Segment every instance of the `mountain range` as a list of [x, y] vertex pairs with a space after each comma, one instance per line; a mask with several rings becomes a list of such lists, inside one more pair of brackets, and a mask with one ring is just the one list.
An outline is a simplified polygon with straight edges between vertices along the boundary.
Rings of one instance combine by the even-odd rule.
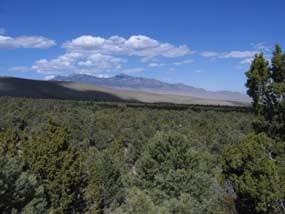
[[[152, 103], [162, 103], [185, 104], [213, 105], [232, 106], [247, 106], [247, 103], [228, 100], [224, 100], [206, 99], [189, 96], [170, 94], [166, 94], [134, 90], [129, 90], [100, 86], [93, 83], [93, 84], [82, 83], [66, 81], [49, 81], [25, 79], [12, 77], [0, 77], [0, 96], [24, 97], [27, 98], [56, 99], [80, 100], [97, 101], [133, 102]], [[126, 79], [127, 77], [120, 75], [111, 79]], [[107, 79], [98, 79], [102, 81]]]
[[52, 81], [76, 82], [77, 83], [93, 84], [110, 88], [119, 89], [123, 89], [139, 91], [149, 92], [161, 94], [176, 95], [189, 96], [202, 99], [223, 100], [225, 101], [250, 102], [249, 97], [243, 94], [238, 92], [226, 91], [211, 91], [187, 85], [181, 83], [175, 84], [168, 83], [153, 79], [140, 77], [136, 77], [124, 74], [120, 74], [112, 77], [105, 78], [101, 78], [94, 76], [82, 74], [75, 74], [68, 76], [57, 76], [52, 79]]

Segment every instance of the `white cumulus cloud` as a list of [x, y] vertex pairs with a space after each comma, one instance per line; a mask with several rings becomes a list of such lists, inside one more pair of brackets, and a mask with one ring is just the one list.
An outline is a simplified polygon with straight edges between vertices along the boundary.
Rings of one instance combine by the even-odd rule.
[[0, 35], [0, 49], [3, 48], [11, 49], [16, 48], [42, 48], [42, 49], [51, 47], [55, 45], [55, 41], [49, 39], [45, 37], [39, 36], [25, 36], [13, 37]]
[[90, 52], [111, 55], [120, 55], [137, 56], [149, 58], [158, 57], [163, 57], [172, 58], [177, 57], [184, 56], [192, 52], [190, 50], [187, 45], [176, 46], [169, 43], [162, 43], [149, 37], [141, 35], [135, 35], [131, 36], [127, 39], [119, 36], [113, 36], [109, 38], [104, 38], [87, 35], [83, 35], [70, 41], [64, 42], [63, 47], [69, 51]]
[[36, 61], [32, 67], [32, 69], [40, 73], [49, 74], [67, 74], [76, 72], [79, 73], [91, 74], [100, 71], [117, 68], [118, 69], [120, 68], [120, 64], [124, 62], [124, 59], [119, 58], [107, 55], [104, 55], [97, 53], [91, 55], [87, 55], [82, 53], [74, 52], [70, 52], [51, 60], [43, 59]]
[[40, 73], [51, 74], [55, 74], [55, 73], [59, 74], [67, 72], [70, 70], [76, 69], [75, 68], [75, 63], [80, 59], [84, 56], [83, 55], [79, 53], [67, 53], [65, 54], [60, 56], [56, 58], [51, 60], [43, 59], [36, 61], [32, 67], [32, 69]]
[[[99, 72], [106, 71], [123, 70], [122, 65], [127, 62], [128, 57], [133, 56], [138, 57], [142, 63], [148, 62], [148, 60], [154, 60], [162, 57], [165, 58], [174, 58], [190, 54], [193, 52], [185, 45], [178, 46], [168, 43], [164, 43], [143, 35], [134, 35], [127, 38], [116, 36], [112, 36], [108, 38], [105, 38], [88, 35], [84, 35], [65, 42], [62, 46], [65, 50], [64, 54], [53, 59], [43, 59], [36, 61], [32, 67], [35, 71], [49, 75], [57, 74], [66, 75], [70, 73], [82, 73], [95, 75]], [[134, 70], [129, 72], [138, 72], [138, 69]]]
[[120, 63], [124, 62], [124, 60], [123, 59], [107, 55], [104, 55], [97, 53], [86, 57], [86, 59], [78, 62], [78, 65], [82, 66], [91, 67], [93, 66], [100, 70], [104, 70], [113, 68], [114, 66], [118, 68], [120, 67]]

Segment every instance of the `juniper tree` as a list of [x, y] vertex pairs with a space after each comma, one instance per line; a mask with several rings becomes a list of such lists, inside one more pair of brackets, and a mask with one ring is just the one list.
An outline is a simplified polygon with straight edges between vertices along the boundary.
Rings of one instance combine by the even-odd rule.
[[260, 114], [261, 112], [261, 108], [264, 103], [266, 100], [266, 88], [269, 82], [270, 75], [269, 70], [269, 65], [268, 61], [264, 58], [263, 53], [259, 53], [261, 54], [256, 54], [252, 63], [249, 70], [246, 73], [247, 78], [246, 87], [248, 88], [247, 93], [253, 100], [253, 107], [256, 114]]

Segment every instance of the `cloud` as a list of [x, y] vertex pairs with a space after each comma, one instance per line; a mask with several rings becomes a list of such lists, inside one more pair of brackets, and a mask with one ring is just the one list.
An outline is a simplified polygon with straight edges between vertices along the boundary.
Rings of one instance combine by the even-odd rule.
[[[8, 71], [28, 71], [32, 70], [47, 76], [56, 75], [67, 75], [73, 73], [77, 73], [97, 75], [102, 75], [103, 72], [122, 72], [129, 73], [145, 71], [147, 67], [155, 68], [156, 67], [166, 66], [173, 67], [182, 65], [192, 63], [192, 59], [182, 60], [194, 53], [197, 55], [212, 59], [238, 59], [240, 67], [243, 64], [249, 64], [256, 53], [262, 50], [268, 54], [269, 46], [264, 43], [250, 44], [255, 48], [252, 50], [247, 50], [243, 51], [237, 50], [223, 52], [207, 51], [196, 52], [192, 50], [186, 45], [177, 45], [166, 42], [159, 41], [144, 35], [133, 35], [127, 38], [115, 35], [110, 37], [103, 37], [88, 35], [83, 35], [68, 41], [64, 42], [61, 47], [65, 50], [63, 54], [51, 59], [44, 58], [36, 61], [31, 67], [21, 66], [12, 67]], [[0, 27], [0, 48], [48, 48], [55, 45], [55, 41], [49, 39], [41, 36], [26, 36], [12, 37], [4, 35], [5, 29]], [[124, 68], [124, 64], [134, 59], [135, 57], [143, 65], [138, 65], [139, 68]], [[174, 58], [167, 61], [165, 58]]]
[[79, 73], [92, 74], [101, 71], [110, 70], [115, 68], [118, 69], [121, 67], [121, 63], [126, 61], [123, 59], [107, 55], [103, 55], [98, 53], [88, 55], [81, 53], [74, 52], [70, 52], [51, 60], [43, 59], [36, 61], [32, 67], [32, 69], [40, 73], [49, 74], [66, 74], [75, 72]]
[[84, 35], [69, 41], [68, 41], [63, 44], [63, 48], [67, 49], [67, 51], [88, 52], [104, 54], [111, 55], [121, 55], [136, 56], [148, 58], [160, 57], [173, 58], [177, 57], [184, 56], [191, 53], [190, 49], [185, 45], [176, 46], [169, 43], [162, 43], [149, 37], [141, 35], [135, 35], [131, 36], [127, 39], [119, 36], [112, 36], [108, 38], [97, 37], [88, 35]]
[[219, 55], [219, 53], [218, 52], [210, 51], [204, 51], [200, 53], [201, 56], [206, 57], [215, 57]]
[[258, 52], [256, 51], [231, 51], [220, 55], [219, 58], [247, 58], [252, 57]]
[[[126, 60], [132, 56], [138, 57], [143, 64], [150, 60], [154, 61], [163, 58], [174, 58], [187, 55], [193, 53], [186, 45], [176, 46], [169, 43], [164, 43], [143, 35], [135, 35], [125, 38], [118, 36], [112, 36], [108, 38], [97, 37], [89, 35], [83, 35], [72, 40], [64, 42], [62, 46], [65, 50], [64, 54], [53, 59], [42, 59], [35, 62], [32, 67], [34, 71], [50, 75], [55, 74], [65, 75], [72, 73], [99, 74], [98, 72], [108, 71], [133, 72], [141, 72], [138, 69], [134, 70], [123, 69], [122, 65], [128, 61]], [[150, 67], [154, 67], [160, 64], [155, 62], [149, 64]], [[160, 63], [161, 67], [164, 64]]]
[[44, 37], [40, 36], [25, 36], [13, 37], [0, 35], [0, 49], [3, 48], [11, 49], [16, 48], [42, 48], [42, 49], [51, 47], [55, 45], [55, 43], [54, 41]]
[[157, 41], [146, 36], [140, 35], [133, 35], [135, 36], [131, 36], [125, 43], [125, 45], [131, 49], [141, 50], [143, 49], [154, 48], [160, 46], [160, 43]]
[[248, 51], [230, 51], [222, 53], [210, 51], [205, 51], [200, 53], [201, 56], [206, 57], [216, 57], [221, 59], [238, 58], [249, 58], [254, 57], [255, 54], [259, 52], [257, 51], [250, 51], [246, 50]]
[[46, 80], [50, 80], [56, 77], [54, 76], [56, 75], [47, 75], [49, 76], [45, 76], [44, 79]]
[[68, 53], [51, 60], [43, 59], [36, 61], [32, 67], [32, 69], [40, 73], [49, 74], [56, 74], [54, 73], [60, 74], [71, 71], [75, 69], [75, 64], [77, 61], [78, 60], [82, 58], [82, 54], [78, 53]]
[[99, 70], [103, 70], [110, 69], [114, 67], [120, 68], [120, 63], [124, 62], [125, 60], [115, 57], [107, 55], [104, 55], [97, 53], [86, 57], [86, 59], [78, 62], [78, 65], [88, 67], [95, 67]]

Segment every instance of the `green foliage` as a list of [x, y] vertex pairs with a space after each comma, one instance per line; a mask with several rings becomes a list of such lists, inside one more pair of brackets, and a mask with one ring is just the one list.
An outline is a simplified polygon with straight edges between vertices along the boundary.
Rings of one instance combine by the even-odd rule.
[[50, 122], [49, 128], [47, 132], [46, 136], [31, 139], [25, 143], [23, 154], [23, 158], [31, 170], [43, 184], [48, 196], [52, 212], [63, 213], [72, 210], [76, 210], [81, 208], [80, 206], [82, 195], [80, 188], [83, 174], [81, 169], [82, 155], [72, 149], [68, 143], [68, 131], [64, 126], [63, 128], [56, 124]]
[[5, 132], [0, 133], [0, 154], [4, 155], [7, 154], [11, 155], [12, 156], [17, 156], [21, 142], [22, 142], [21, 138], [22, 138], [17, 130], [9, 129]]
[[116, 210], [115, 209], [114, 213], [121, 214], [134, 214], [132, 213], [141, 214], [157, 214], [162, 213], [159, 209], [159, 207], [156, 207], [153, 202], [151, 198], [145, 193], [141, 190], [133, 187], [128, 190], [127, 196], [125, 204]]
[[[211, 106], [186, 106], [163, 104], [131, 104], [43, 100], [11, 98], [0, 98], [0, 152], [2, 160], [0, 167], [1, 197], [8, 200], [0, 200], [2, 213], [92, 213], [96, 214], [115, 213], [217, 213], [221, 211], [225, 213], [236, 212], [233, 208], [224, 203], [225, 194], [219, 157], [224, 150], [225, 145], [239, 143], [251, 130], [252, 115], [244, 108], [215, 107]], [[146, 171], [149, 175], [143, 175], [141, 171]], [[156, 173], [151, 179], [152, 171]], [[228, 200], [233, 200], [230, 195]], [[9, 191], [5, 189], [9, 185]]]
[[112, 210], [117, 207], [123, 202], [125, 195], [124, 176], [126, 168], [124, 164], [125, 164], [124, 150], [123, 145], [120, 141], [114, 141], [111, 146], [101, 152], [96, 152], [91, 155], [88, 161], [88, 166], [90, 171], [88, 185], [86, 191], [86, 197], [88, 201], [89, 207], [88, 209], [93, 211], [94, 213], [98, 212], [99, 214], [103, 208]]
[[251, 134], [242, 143], [230, 146], [225, 150], [224, 157], [225, 162], [224, 164], [224, 168], [226, 175], [234, 184], [235, 189], [239, 196], [237, 204], [239, 210], [243, 213], [281, 213], [280, 201], [285, 197], [285, 168], [283, 163], [276, 157], [276, 153], [273, 151], [275, 142], [264, 134], [255, 135]]
[[191, 142], [183, 135], [173, 132], [167, 133], [157, 133], [150, 141], [135, 166], [135, 175], [138, 186], [142, 189], [146, 190], [148, 194], [152, 197], [156, 204], [160, 204], [165, 203], [166, 200], [183, 200], [181, 198], [188, 194], [190, 199], [192, 198], [191, 203], [197, 203], [192, 206], [198, 206], [201, 213], [209, 213], [218, 212], [220, 204], [219, 198], [221, 193], [213, 175], [214, 171], [214, 167], [211, 163], [211, 159], [210, 155], [201, 151], [197, 151], [191, 146]]
[[276, 139], [277, 138], [285, 139], [284, 135], [285, 131], [285, 63], [285, 55], [279, 45], [276, 45], [271, 62], [271, 66], [269, 66], [267, 61], [264, 58], [262, 53], [255, 56], [250, 69], [246, 74], [247, 78], [248, 95], [253, 98], [253, 107], [258, 117], [255, 123], [256, 131], [259, 132], [265, 132], [271, 137]]
[[86, 206], [85, 211], [89, 213], [95, 214], [99, 214], [102, 213], [103, 206], [101, 192], [100, 185], [101, 187], [100, 181], [99, 172], [95, 164], [96, 159], [98, 152], [96, 149], [91, 148], [88, 152], [87, 157], [86, 165], [85, 167], [88, 178], [87, 183], [88, 183], [84, 192], [84, 198], [86, 202]]
[[110, 147], [99, 154], [98, 158], [96, 162], [97, 168], [101, 183], [102, 193], [105, 205], [110, 206], [115, 203], [115, 205], [121, 204], [124, 198], [124, 179], [123, 175], [125, 174], [125, 165], [124, 149], [123, 145], [121, 141], [114, 141]]
[[41, 191], [42, 189], [37, 181], [35, 176], [24, 171], [23, 163], [16, 159], [6, 156], [1, 156], [0, 159], [0, 213], [8, 213], [20, 211], [23, 209], [26, 210], [31, 210], [35, 213], [43, 213], [46, 208], [47, 204], [44, 193]]
[[[211, 209], [214, 207], [207, 207], [205, 206], [209, 206], [209, 203], [201, 204], [198, 202], [189, 194], [182, 193], [180, 197], [176, 199], [177, 198], [172, 198], [163, 202], [163, 203], [159, 205], [155, 205], [153, 201], [150, 196], [140, 189], [135, 187], [133, 187], [128, 190], [126, 201], [120, 208], [116, 209], [113, 213], [120, 214], [134, 214], [132, 213], [141, 214], [177, 214], [175, 213], [184, 214], [192, 214], [215, 213], [221, 213], [215, 209]], [[205, 207], [202, 207], [204, 205]]]
[[262, 53], [260, 54], [256, 54], [254, 59], [249, 70], [249, 71], [246, 72], [247, 79], [246, 86], [248, 88], [247, 93], [253, 100], [253, 107], [256, 113], [259, 114], [261, 110], [260, 105], [264, 104], [265, 101], [266, 87], [269, 81], [270, 74], [269, 71], [269, 65], [268, 61], [266, 61]]
[[276, 45], [271, 61], [271, 65], [265, 60], [262, 53], [255, 56], [249, 71], [246, 74], [247, 78], [248, 95], [253, 98], [253, 107], [255, 111], [256, 117], [253, 122], [253, 126], [255, 130], [256, 134], [250, 135], [239, 144], [228, 145], [224, 152], [224, 174], [233, 184], [234, 189], [237, 193], [236, 206], [239, 213], [281, 213], [285, 211], [285, 176], [284, 158], [285, 154], [284, 145], [285, 135], [285, 56], [280, 45]]
[[275, 50], [273, 53], [273, 57], [271, 61], [272, 63], [271, 72], [272, 70], [272, 77], [273, 81], [279, 83], [283, 82], [284, 84], [285, 76], [285, 56], [280, 45], [276, 45]]

